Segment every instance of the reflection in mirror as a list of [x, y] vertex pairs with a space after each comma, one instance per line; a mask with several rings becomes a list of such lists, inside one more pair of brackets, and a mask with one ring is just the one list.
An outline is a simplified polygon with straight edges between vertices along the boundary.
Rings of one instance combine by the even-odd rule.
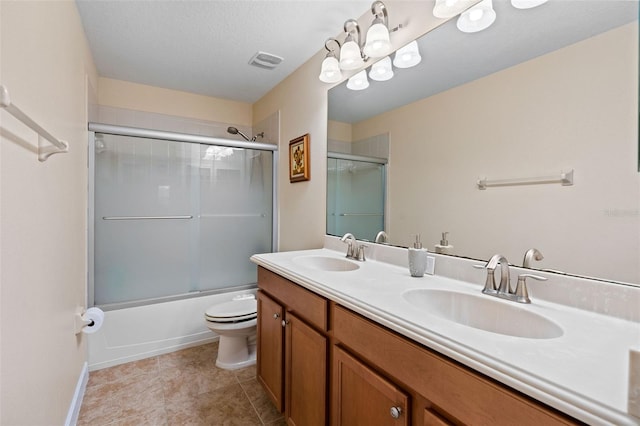
[[[380, 134], [388, 134], [389, 150], [385, 230], [392, 244], [408, 247], [414, 235], [421, 234], [424, 246], [433, 252], [444, 231], [450, 231], [451, 254], [486, 260], [496, 253], [504, 254], [513, 264], [520, 264], [526, 251], [534, 246], [544, 253], [544, 259], [534, 262], [532, 267], [640, 285], [640, 175], [637, 171], [638, 125], [638, 1], [590, 0], [578, 2], [549, 1], [537, 8], [524, 11], [510, 7], [509, 2], [495, 2], [496, 23], [483, 32], [467, 35], [457, 30], [454, 19], [417, 40], [423, 60], [419, 67], [396, 70], [393, 80], [372, 83], [366, 91], [353, 92], [340, 85], [329, 91], [329, 147], [338, 134], [347, 134], [355, 142]], [[559, 175], [574, 169], [574, 185], [543, 182], [526, 182], [531, 177]], [[525, 181], [521, 184], [481, 188], [476, 183], [482, 177], [490, 180], [513, 179]]]
[[327, 233], [333, 235], [343, 235], [349, 232], [361, 240], [375, 241], [379, 232], [384, 226], [386, 159], [382, 158], [353, 155], [332, 152], [328, 152], [327, 192]]

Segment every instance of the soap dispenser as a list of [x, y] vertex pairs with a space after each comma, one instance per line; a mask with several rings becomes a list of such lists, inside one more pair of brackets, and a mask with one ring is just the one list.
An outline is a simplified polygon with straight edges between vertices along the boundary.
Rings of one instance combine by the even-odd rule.
[[409, 267], [410, 273], [412, 277], [423, 277], [425, 273], [427, 266], [427, 251], [423, 249], [422, 244], [420, 240], [420, 234], [416, 235], [416, 240], [412, 249], [411, 246], [408, 250]]
[[447, 236], [448, 232], [443, 232], [442, 235], [442, 239], [440, 240], [440, 244], [435, 245], [435, 252], [441, 254], [452, 254], [453, 250], [453, 246], [448, 243]]

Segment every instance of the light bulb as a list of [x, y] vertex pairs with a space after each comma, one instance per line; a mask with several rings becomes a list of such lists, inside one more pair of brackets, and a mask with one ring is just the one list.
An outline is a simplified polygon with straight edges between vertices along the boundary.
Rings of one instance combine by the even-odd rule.
[[369, 87], [369, 84], [365, 70], [362, 70], [350, 78], [347, 83], [347, 88], [351, 90], [363, 90]]
[[395, 53], [395, 57], [393, 63], [397, 68], [409, 68], [415, 66], [421, 62], [421, 58], [417, 42], [414, 40], [405, 46], [401, 48]]
[[457, 21], [457, 28], [461, 31], [471, 33], [481, 31], [492, 25], [496, 18], [496, 14], [493, 8], [492, 0], [482, 0], [482, 1], [460, 15]]
[[386, 81], [391, 79], [394, 75], [393, 71], [390, 57], [387, 56], [374, 64], [371, 69], [369, 76], [372, 80], [379, 81]]

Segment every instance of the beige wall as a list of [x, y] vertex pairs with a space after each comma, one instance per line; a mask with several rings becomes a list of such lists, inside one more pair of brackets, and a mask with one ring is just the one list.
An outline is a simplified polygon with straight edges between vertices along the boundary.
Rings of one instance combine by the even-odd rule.
[[242, 126], [252, 126], [252, 106], [248, 103], [229, 100], [174, 90], [100, 77], [99, 82], [99, 92], [98, 101], [100, 105], [105, 106], [170, 115], [202, 120], [236, 124]]
[[328, 139], [335, 140], [343, 142], [352, 142], [352, 125], [349, 123], [341, 122], [329, 119], [327, 129], [328, 127], [327, 134]]
[[[279, 174], [278, 190], [279, 204], [279, 250], [307, 249], [322, 246], [326, 227], [326, 161], [327, 139], [327, 92], [331, 85], [320, 82], [318, 77], [322, 61], [326, 53], [323, 49], [257, 102], [253, 106], [254, 123], [278, 110], [280, 111]], [[434, 18], [432, 14], [435, 1], [397, 1], [391, 0], [385, 2], [389, 9], [390, 26], [404, 25], [403, 29], [393, 34], [391, 43], [398, 48], [443, 22]], [[288, 176], [288, 141], [309, 132], [311, 141], [311, 181], [290, 183]], [[371, 13], [365, 10], [359, 21], [362, 28], [369, 28]], [[344, 75], [345, 79], [356, 72]], [[328, 36], [342, 36], [337, 33]]]
[[85, 338], [74, 334], [73, 320], [75, 308], [85, 306], [86, 273], [87, 113], [87, 77], [94, 88], [97, 77], [75, 3], [71, 1], [42, 2], [2, 1], [0, 5], [1, 83], [8, 88], [13, 102], [55, 136], [70, 143], [69, 153], [55, 155], [40, 164], [34, 151], [37, 146], [37, 136], [3, 110], [0, 114], [2, 138], [0, 146], [0, 212], [1, 304], [0, 423], [4, 425], [59, 425], [64, 423], [86, 357]]
[[[368, 120], [355, 124], [353, 130], [355, 140], [389, 131], [390, 136], [389, 201], [389, 233], [395, 243], [409, 245], [414, 234], [421, 233], [424, 245], [432, 251], [440, 239], [440, 231], [450, 231], [455, 253], [486, 259], [495, 253], [503, 253], [511, 262], [520, 263], [527, 248], [536, 247], [545, 255], [542, 267], [640, 284], [640, 175], [637, 170], [638, 154], [638, 24], [634, 23]], [[491, 179], [551, 175], [575, 168], [575, 186], [545, 185], [495, 188], [479, 191], [474, 183], [480, 175]]]

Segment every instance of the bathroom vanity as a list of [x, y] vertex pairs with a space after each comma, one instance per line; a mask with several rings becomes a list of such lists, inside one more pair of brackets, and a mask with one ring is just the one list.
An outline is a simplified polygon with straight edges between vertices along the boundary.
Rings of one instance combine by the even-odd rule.
[[[307, 425], [378, 425], [517, 424], [521, 425], [588, 424], [640, 424], [640, 419], [626, 413], [628, 349], [640, 345], [640, 326], [634, 322], [578, 310], [535, 299], [536, 291], [531, 291], [533, 304], [522, 309], [525, 315], [542, 315], [559, 327], [560, 333], [546, 335], [544, 330], [524, 337], [501, 334], [459, 324], [421, 308], [419, 292], [452, 291], [472, 297], [481, 290], [481, 285], [438, 276], [411, 279], [407, 268], [373, 260], [362, 262], [346, 261], [342, 253], [333, 250], [322, 249], [256, 255], [251, 258], [258, 265], [258, 379], [290, 424]], [[605, 342], [607, 328], [616, 338]]]

